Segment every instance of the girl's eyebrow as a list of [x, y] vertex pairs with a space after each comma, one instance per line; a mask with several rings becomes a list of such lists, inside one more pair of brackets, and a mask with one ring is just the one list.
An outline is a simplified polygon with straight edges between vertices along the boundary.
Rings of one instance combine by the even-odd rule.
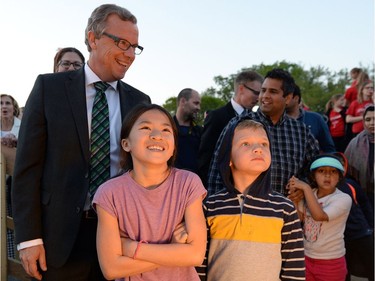
[[[151, 124], [154, 122], [147, 120], [142, 120], [137, 124], [141, 124], [139, 125], [144, 124]], [[162, 123], [163, 126], [173, 127], [172, 126], [170, 123]]]
[[150, 121], [146, 120], [141, 120], [137, 123], [143, 124], [144, 123], [148, 123], [146, 124], [152, 123]]

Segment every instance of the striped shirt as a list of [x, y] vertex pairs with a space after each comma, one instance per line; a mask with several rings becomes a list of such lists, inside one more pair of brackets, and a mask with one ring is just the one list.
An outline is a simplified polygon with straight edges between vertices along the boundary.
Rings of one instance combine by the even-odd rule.
[[305, 270], [303, 236], [299, 218], [292, 202], [277, 192], [272, 191], [264, 198], [248, 195], [236, 194], [232, 192], [223, 191], [209, 197], [204, 205], [209, 231], [208, 269], [207, 280], [255, 281], [262, 280], [305, 280]]
[[[278, 123], [273, 124], [270, 118], [266, 116], [259, 110], [256, 112], [246, 112], [245, 114], [249, 115], [251, 119], [261, 122], [267, 126], [272, 147], [271, 184], [272, 189], [285, 195], [285, 187], [289, 179], [294, 175], [303, 179], [306, 170], [313, 157], [319, 153], [319, 147], [318, 143], [307, 127], [302, 123], [289, 117], [285, 114], [281, 117]], [[218, 160], [219, 148], [222, 143], [226, 130], [241, 117], [238, 116], [233, 118], [223, 130], [217, 142], [215, 150], [211, 162], [209, 171], [207, 184], [208, 194], [214, 194], [218, 191], [224, 188], [219, 172], [219, 165]]]

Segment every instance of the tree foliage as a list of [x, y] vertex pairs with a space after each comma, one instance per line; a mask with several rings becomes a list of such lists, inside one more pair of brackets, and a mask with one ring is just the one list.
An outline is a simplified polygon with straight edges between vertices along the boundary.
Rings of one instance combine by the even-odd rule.
[[[264, 76], [269, 71], [275, 68], [280, 68], [289, 71], [301, 89], [302, 97], [305, 104], [313, 111], [320, 112], [324, 112], [325, 105], [331, 96], [340, 93], [344, 93], [346, 88], [351, 83], [348, 69], [343, 69], [337, 72], [330, 71], [328, 68], [321, 66], [313, 66], [307, 69], [302, 65], [297, 64], [284, 61], [280, 61], [270, 65], [262, 64], [240, 69], [237, 73], [231, 74], [227, 77], [219, 76], [215, 76], [213, 80], [216, 86], [208, 88], [201, 93], [202, 98], [201, 109], [202, 113], [198, 122], [202, 123], [203, 119], [203, 113], [207, 110], [211, 110], [222, 106], [228, 102], [233, 96], [234, 92], [234, 80], [238, 73], [247, 70], [253, 70]], [[164, 106], [171, 114], [175, 114], [176, 110], [176, 98], [173, 97], [166, 100]], [[360, 65], [360, 67], [369, 74], [372, 79], [374, 79], [374, 65], [367, 67]]]
[[[204, 96], [205, 94], [216, 97], [228, 102], [234, 93], [234, 88], [233, 86], [234, 80], [238, 73], [245, 70], [253, 70], [264, 76], [265, 76], [267, 72], [275, 68], [281, 68], [290, 72], [301, 89], [303, 101], [308, 105], [311, 110], [319, 112], [323, 112], [327, 102], [333, 94], [344, 93], [347, 86], [350, 85], [350, 81], [349, 70], [343, 69], [337, 72], [331, 72], [328, 68], [321, 66], [311, 67], [306, 69], [301, 65], [284, 61], [280, 61], [270, 65], [262, 64], [258, 65], [254, 65], [248, 68], [243, 68], [236, 73], [232, 74], [227, 77], [219, 76], [214, 77], [213, 79], [217, 87], [211, 87], [202, 93]], [[373, 77], [374, 65], [367, 67], [359, 66]]]
[[176, 114], [177, 104], [177, 97], [169, 97], [162, 106], [163, 107], [169, 112], [172, 116]]

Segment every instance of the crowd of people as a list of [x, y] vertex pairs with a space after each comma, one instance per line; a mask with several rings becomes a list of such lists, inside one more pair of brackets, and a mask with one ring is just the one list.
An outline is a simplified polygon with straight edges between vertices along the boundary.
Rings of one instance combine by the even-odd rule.
[[374, 85], [366, 71], [354, 67], [350, 72], [353, 82], [344, 94], [338, 93], [328, 101], [324, 115], [303, 107], [301, 90], [290, 73], [282, 69], [272, 69], [263, 76], [252, 70], [240, 71], [234, 81], [234, 95], [226, 105], [209, 111], [202, 126], [196, 123], [201, 104], [201, 95], [192, 88], [183, 88], [177, 96], [177, 109], [174, 117], [161, 106], [152, 104], [150, 96], [122, 81], [128, 69], [143, 49], [139, 44], [137, 18], [125, 8], [109, 3], [96, 8], [89, 17], [85, 33], [85, 41], [89, 54], [87, 62], [81, 52], [73, 47], [60, 48], [53, 59], [53, 73], [39, 75], [23, 110], [11, 95], [1, 93], [1, 138], [2, 152], [12, 167], [7, 177], [7, 213], [14, 218], [15, 233], [7, 232], [8, 256], [15, 258], [15, 245], [26, 273], [36, 280], [211, 280], [312, 280], [349, 281], [352, 274], [374, 280], [374, 134], [375, 130]]

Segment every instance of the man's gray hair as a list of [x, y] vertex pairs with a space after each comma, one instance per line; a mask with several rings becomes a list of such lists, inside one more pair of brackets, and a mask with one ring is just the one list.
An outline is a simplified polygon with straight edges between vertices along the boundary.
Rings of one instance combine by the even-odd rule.
[[89, 52], [91, 52], [91, 48], [88, 41], [88, 35], [89, 31], [93, 31], [95, 38], [100, 38], [105, 31], [107, 18], [112, 14], [118, 15], [121, 20], [125, 21], [129, 21], [137, 25], [137, 20], [135, 16], [128, 10], [122, 7], [112, 4], [103, 4], [95, 9], [88, 20], [87, 26], [85, 30], [85, 43]]

